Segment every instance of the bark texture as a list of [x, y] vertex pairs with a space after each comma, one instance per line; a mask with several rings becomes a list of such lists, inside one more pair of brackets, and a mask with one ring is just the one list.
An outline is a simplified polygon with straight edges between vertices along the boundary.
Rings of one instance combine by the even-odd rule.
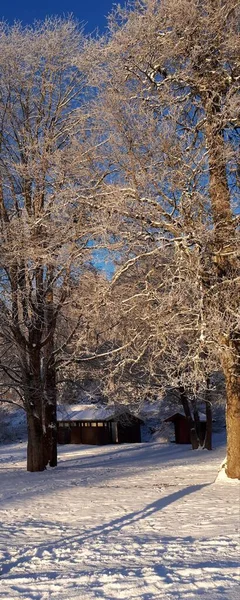
[[[227, 442], [227, 467], [226, 471], [229, 478], [233, 478], [240, 479], [240, 362], [239, 358], [240, 344], [238, 344], [231, 342], [226, 353], [223, 363], [223, 368], [225, 373], [227, 397], [226, 414]], [[231, 351], [233, 347], [233, 353]]]
[[45, 469], [45, 453], [44, 449], [45, 445], [45, 437], [43, 432], [42, 423], [40, 416], [36, 416], [32, 413], [28, 413], [27, 416], [28, 441], [27, 450], [27, 470], [31, 472], [42, 471]]

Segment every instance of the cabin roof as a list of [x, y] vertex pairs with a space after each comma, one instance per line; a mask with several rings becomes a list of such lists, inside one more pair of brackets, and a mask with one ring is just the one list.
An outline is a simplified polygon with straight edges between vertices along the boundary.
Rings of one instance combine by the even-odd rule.
[[[172, 414], [163, 421], [166, 422], [173, 422], [179, 419], [183, 418], [185, 419], [186, 417], [184, 413], [184, 412], [179, 411], [177, 412]], [[206, 415], [203, 413], [199, 412], [199, 418], [201, 422], [207, 421], [206, 420]]]
[[94, 421], [92, 422], [101, 421], [121, 420], [125, 418], [130, 417], [142, 422], [139, 418], [134, 415], [123, 405], [110, 405], [99, 407], [95, 405], [84, 405], [81, 404], [77, 405], [62, 405], [58, 407], [57, 412], [57, 420], [60, 421]]

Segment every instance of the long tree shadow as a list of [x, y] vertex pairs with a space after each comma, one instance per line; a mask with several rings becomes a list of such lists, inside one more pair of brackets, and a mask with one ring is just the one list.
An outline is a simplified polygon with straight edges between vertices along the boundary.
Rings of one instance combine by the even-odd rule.
[[[201, 484], [187, 487], [171, 494], [166, 497], [158, 499], [141, 510], [133, 512], [113, 520], [109, 523], [102, 525], [98, 525], [79, 535], [79, 533], [68, 536], [64, 536], [64, 540], [62, 539], [52, 542], [53, 543], [46, 542], [40, 543], [37, 550], [37, 556], [40, 558], [45, 551], [50, 552], [54, 549], [65, 546], [77, 541], [79, 545], [85, 541], [97, 536], [108, 535], [121, 530], [153, 515], [155, 513], [188, 495], [195, 493], [208, 486], [210, 484]], [[13, 569], [21, 564], [31, 562], [31, 560], [36, 554], [32, 552], [32, 546], [26, 547], [26, 553], [15, 560], [3, 566], [0, 576], [1, 578], [9, 573]], [[44, 528], [44, 523], [41, 524]]]
[[123, 527], [131, 525], [143, 519], [145, 519], [151, 516], [155, 513], [159, 511], [180, 499], [186, 496], [198, 491], [204, 487], [206, 487], [210, 484], [203, 484], [197, 485], [189, 486], [183, 489], [173, 493], [167, 496], [168, 497], [161, 498], [148, 505], [143, 509], [139, 511], [130, 513], [111, 521], [109, 524], [97, 526], [84, 535], [81, 536], [81, 540], [83, 541], [98, 534], [106, 534], [121, 530]]
[[[1, 509], [6, 505], [38, 495], [40, 485], [42, 495], [47, 495], [63, 488], [75, 486], [84, 487], [101, 485], [105, 482], [113, 482], [114, 488], [116, 478], [134, 475], [138, 476], [149, 467], [158, 465], [159, 470], [165, 470], [181, 460], [183, 465], [188, 464], [190, 458], [192, 466], [200, 461], [201, 465], [209, 461], [209, 456], [200, 452], [193, 454], [189, 447], [185, 449], [174, 446], [154, 444], [137, 444], [121, 448], [112, 445], [102, 456], [95, 452], [95, 448], [88, 446], [86, 455], [84, 447], [79, 454], [79, 447], [77, 447], [78, 452], [76, 457], [72, 452], [67, 457], [63, 455], [60, 459], [59, 466], [52, 472], [51, 468], [41, 473], [29, 473], [21, 469], [21, 479], [19, 479], [19, 468], [9, 468], [0, 469], [2, 496], [0, 500]], [[209, 483], [212, 477], [212, 484], [217, 474], [212, 474], [207, 470], [208, 477], [206, 482]], [[155, 482], [155, 486], [159, 487], [160, 482]], [[44, 490], [41, 484], [46, 484]]]

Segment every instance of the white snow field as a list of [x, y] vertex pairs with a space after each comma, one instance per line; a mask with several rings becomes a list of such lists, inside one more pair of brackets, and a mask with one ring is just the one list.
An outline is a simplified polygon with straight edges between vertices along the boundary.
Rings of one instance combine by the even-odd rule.
[[155, 443], [97, 447], [83, 446], [63, 446], [59, 448], [59, 467], [40, 473], [26, 473], [26, 444], [3, 445], [0, 449], [0, 522], [0, 561], [1, 565], [0, 600], [179, 600], [239, 600], [239, 523], [240, 489], [238, 482], [230, 482], [216, 476], [225, 454], [224, 444], [219, 441], [214, 452], [191, 451], [190, 446], [177, 446], [173, 444]]

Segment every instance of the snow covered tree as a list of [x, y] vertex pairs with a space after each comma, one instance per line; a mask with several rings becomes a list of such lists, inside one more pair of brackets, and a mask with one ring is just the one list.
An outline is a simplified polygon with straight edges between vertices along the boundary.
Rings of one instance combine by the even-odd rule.
[[[183, 355], [179, 350], [185, 348], [185, 358], [198, 365], [220, 363], [225, 376], [227, 396], [227, 475], [232, 478], [240, 478], [240, 390], [239, 267], [239, 194], [238, 179], [240, 116], [239, 112], [240, 50], [239, 26], [240, 8], [233, 0], [139, 0], [122, 9], [118, 7], [109, 20], [110, 33], [105, 44], [99, 49], [100, 63], [102, 129], [108, 133], [108, 152], [109, 164], [114, 164], [114, 176], [103, 191], [108, 195], [109, 213], [115, 226], [115, 234], [123, 237], [130, 259], [120, 268], [117, 277], [131, 269], [142, 256], [161, 255], [169, 247], [173, 247], [178, 258], [180, 274], [178, 278], [176, 269], [166, 268], [165, 290], [169, 287], [168, 321], [166, 321], [166, 336], [172, 339], [180, 372]], [[156, 310], [156, 320], [151, 322], [147, 346], [151, 345], [151, 327], [158, 328], [158, 315]], [[141, 337], [134, 334], [134, 319], [131, 334], [136, 346]], [[183, 341], [188, 327], [193, 328], [185, 340], [189, 345], [189, 354]], [[171, 305], [171, 292], [178, 287], [175, 303]], [[186, 297], [187, 289], [197, 301], [192, 303]], [[133, 306], [137, 301], [137, 295], [131, 295]], [[141, 345], [137, 346], [135, 355], [139, 356]], [[165, 332], [162, 325], [159, 341]], [[159, 291], [159, 304], [164, 295]]]
[[[201, 446], [211, 448], [210, 437], [203, 440], [199, 426], [198, 406], [205, 403], [207, 420], [211, 430], [211, 405], [209, 401], [214, 395], [211, 374], [220, 368], [219, 361], [213, 354], [204, 351], [202, 336], [205, 326], [202, 321], [202, 294], [198, 279], [201, 267], [197, 250], [192, 252], [186, 263], [183, 250], [169, 244], [168, 247], [155, 248], [151, 251], [136, 255], [119, 268], [109, 284], [102, 288], [102, 295], [98, 293], [95, 302], [95, 315], [92, 311], [89, 330], [95, 343], [95, 349], [92, 341], [92, 359], [102, 361], [99, 365], [107, 396], [119, 401], [134, 404], [140, 408], [144, 398], [161, 397], [170, 391], [190, 422], [192, 433], [192, 443], [194, 448]], [[211, 322], [211, 312], [204, 317]]]
[[72, 20], [49, 19], [26, 29], [17, 24], [10, 28], [3, 22], [0, 29], [0, 218], [1, 253], [0, 264], [1, 288], [1, 350], [0, 368], [9, 386], [17, 390], [27, 414], [28, 434], [27, 468], [31, 471], [43, 470], [47, 464], [54, 467], [57, 463], [56, 398], [56, 364], [62, 351], [71, 338], [77, 325], [78, 318], [64, 342], [57, 344], [56, 330], [63, 307], [74, 298], [75, 283], [89, 261], [91, 250], [89, 241], [93, 242], [99, 230], [99, 220], [94, 219], [89, 193], [96, 189], [97, 181], [91, 162], [93, 151], [89, 138], [87, 122], [89, 117], [83, 98], [86, 88], [86, 77], [90, 63], [90, 49], [82, 34]]

